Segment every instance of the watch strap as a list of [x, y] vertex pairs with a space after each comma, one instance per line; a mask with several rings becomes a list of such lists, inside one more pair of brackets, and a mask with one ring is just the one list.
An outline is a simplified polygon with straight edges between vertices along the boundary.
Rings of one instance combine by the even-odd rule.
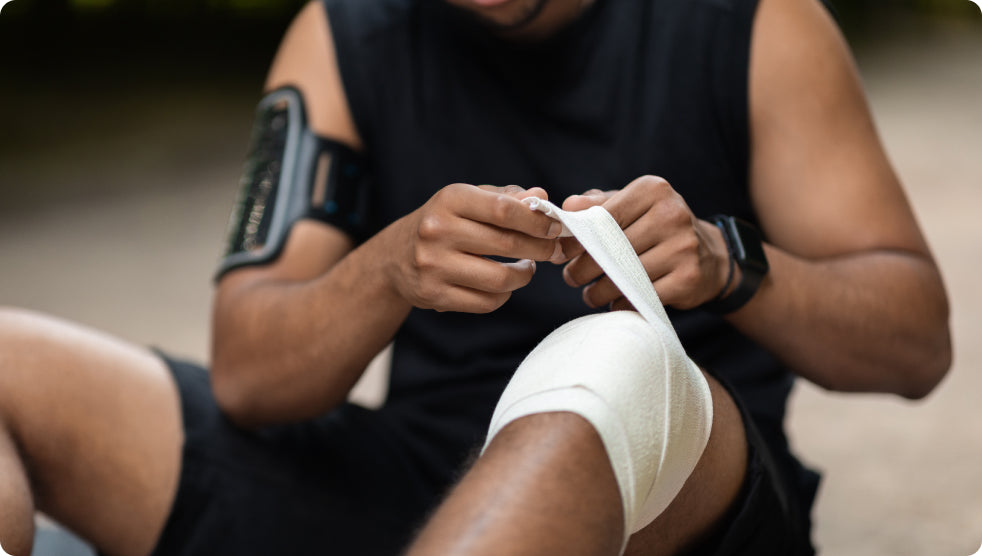
[[[733, 312], [744, 306], [757, 292], [769, 268], [763, 254], [761, 237], [757, 229], [750, 224], [731, 216], [717, 215], [710, 219], [721, 231], [726, 244], [731, 263], [735, 262], [741, 269], [741, 279], [732, 293], [723, 297], [718, 297], [702, 305], [702, 309], [718, 314], [725, 314]], [[758, 252], [760, 260], [752, 260], [748, 254]], [[721, 294], [725, 294], [725, 288]]]

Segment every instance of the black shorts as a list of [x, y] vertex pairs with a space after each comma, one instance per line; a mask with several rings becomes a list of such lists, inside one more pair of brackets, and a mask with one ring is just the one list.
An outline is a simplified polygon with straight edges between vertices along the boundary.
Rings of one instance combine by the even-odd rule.
[[803, 467], [787, 450], [775, 451], [772, 446], [787, 446], [781, 423], [770, 424], [756, 423], [730, 384], [717, 376], [718, 380], [730, 394], [737, 406], [744, 424], [748, 447], [746, 476], [737, 501], [716, 533], [688, 554], [699, 556], [762, 555], [785, 556], [810, 556], [816, 554], [810, 538], [811, 521], [810, 512], [818, 489], [819, 475]]
[[[175, 502], [153, 556], [188, 555], [389, 555], [401, 553], [481, 443], [490, 416], [467, 400], [496, 398], [504, 384], [472, 384], [452, 396], [439, 392], [431, 398], [421, 392], [414, 403], [399, 401], [373, 411], [348, 403], [324, 416], [304, 423], [266, 428], [255, 432], [240, 430], [225, 419], [216, 406], [205, 370], [198, 366], [165, 359], [179, 387], [185, 432], [181, 476]], [[704, 554], [809, 554], [808, 534], [789, 505], [791, 497], [762, 450], [763, 443], [751, 425], [748, 475], [740, 499], [725, 529], [705, 547]]]

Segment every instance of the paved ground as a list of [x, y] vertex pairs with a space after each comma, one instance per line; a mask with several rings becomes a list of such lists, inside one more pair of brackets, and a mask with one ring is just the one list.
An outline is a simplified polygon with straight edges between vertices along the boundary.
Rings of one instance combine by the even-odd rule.
[[[815, 513], [817, 542], [827, 555], [969, 555], [982, 544], [982, 352], [982, 292], [979, 288], [982, 252], [982, 26], [955, 23], [944, 28], [864, 47], [859, 55], [874, 110], [885, 141], [943, 269], [952, 299], [956, 360], [950, 377], [926, 402], [910, 403], [882, 396], [829, 394], [802, 383], [792, 399], [790, 426], [793, 443], [806, 461], [827, 473]], [[126, 93], [42, 97], [46, 109], [58, 111], [76, 131], [69, 133], [35, 133], [27, 147], [3, 146], [0, 157], [0, 302], [46, 311], [111, 331], [137, 343], [156, 345], [203, 361], [207, 356], [210, 283], [247, 136], [254, 96], [240, 84], [226, 87], [191, 83], [167, 88], [129, 88]]]

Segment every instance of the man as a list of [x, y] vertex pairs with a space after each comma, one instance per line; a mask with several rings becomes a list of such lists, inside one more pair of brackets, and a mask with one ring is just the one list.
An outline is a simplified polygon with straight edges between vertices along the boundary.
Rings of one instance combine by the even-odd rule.
[[[528, 197], [550, 198], [572, 212], [602, 205], [624, 230], [711, 392], [712, 429], [700, 458], [666, 509], [629, 538], [628, 553], [809, 554], [807, 515], [818, 480], [789, 453], [781, 425], [793, 373], [830, 389], [925, 396], [943, 376], [950, 360], [946, 297], [938, 272], [876, 135], [848, 51], [825, 9], [813, 0], [359, 0], [308, 4], [287, 33], [269, 75], [267, 103], [215, 299], [212, 384], [202, 370], [50, 318], [10, 309], [0, 314], [0, 539], [14, 555], [30, 552], [34, 509], [46, 512], [110, 554], [393, 553], [403, 549], [483, 437], [501, 390], [526, 353], [560, 324], [603, 307], [628, 308], [620, 292], [574, 240], [560, 238], [557, 223], [521, 202]], [[595, 427], [572, 412], [544, 412], [516, 420], [499, 432], [418, 538], [415, 553], [617, 553], [627, 535], [613, 458]], [[345, 181], [319, 162], [321, 211], [267, 233], [259, 194], [291, 151], [289, 135], [274, 134], [287, 115], [299, 121], [298, 97], [305, 101], [304, 119], [319, 152], [354, 169]], [[343, 402], [371, 357], [395, 338], [391, 391], [385, 406], [374, 413]], [[362, 172], [373, 175], [372, 187], [343, 203], [338, 184], [358, 189]], [[765, 241], [748, 228], [715, 213], [757, 222]]]

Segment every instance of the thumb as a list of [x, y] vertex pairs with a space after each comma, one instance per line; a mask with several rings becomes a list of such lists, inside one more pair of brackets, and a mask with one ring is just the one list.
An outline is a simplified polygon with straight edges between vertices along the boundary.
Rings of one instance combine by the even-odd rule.
[[603, 205], [613, 192], [604, 192], [598, 189], [591, 189], [582, 194], [569, 196], [563, 203], [562, 209], [568, 211], [579, 211], [587, 209], [593, 206]]

